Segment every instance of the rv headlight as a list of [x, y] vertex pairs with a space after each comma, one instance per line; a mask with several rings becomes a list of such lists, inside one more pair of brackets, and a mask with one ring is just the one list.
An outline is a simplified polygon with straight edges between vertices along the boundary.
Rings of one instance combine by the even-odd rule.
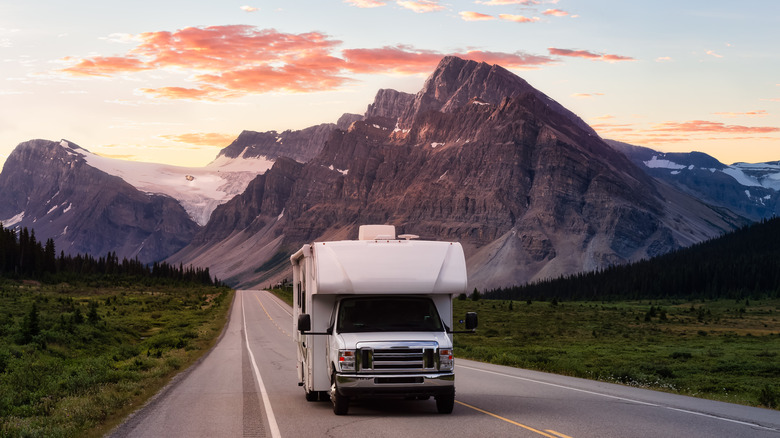
[[343, 372], [355, 372], [355, 350], [350, 350], [340, 349], [338, 357], [339, 369]]
[[439, 349], [439, 371], [449, 371], [453, 370], [454, 361], [453, 356], [453, 351], [450, 347], [449, 349]]

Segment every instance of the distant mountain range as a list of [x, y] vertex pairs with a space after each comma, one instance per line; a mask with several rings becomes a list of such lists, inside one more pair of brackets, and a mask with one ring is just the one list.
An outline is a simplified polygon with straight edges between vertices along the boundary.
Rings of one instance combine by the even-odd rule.
[[288, 256], [306, 242], [356, 237], [359, 224], [392, 223], [403, 233], [417, 234], [426, 239], [461, 240], [466, 251], [471, 286], [493, 288], [647, 258], [714, 237], [759, 218], [775, 215], [777, 188], [770, 183], [778, 164], [726, 166], [703, 154], [668, 154], [603, 140], [580, 118], [512, 73], [500, 67], [447, 56], [416, 95], [381, 89], [363, 115], [346, 114], [336, 123], [280, 133], [245, 131], [207, 167], [192, 169], [146, 163], [131, 163], [99, 157], [67, 141], [34, 140], [20, 144], [7, 160], [0, 177], [0, 223], [34, 228], [39, 238], [54, 237], [58, 249], [99, 254], [115, 250], [118, 255], [206, 266], [222, 280], [243, 287], [274, 281], [288, 275]]

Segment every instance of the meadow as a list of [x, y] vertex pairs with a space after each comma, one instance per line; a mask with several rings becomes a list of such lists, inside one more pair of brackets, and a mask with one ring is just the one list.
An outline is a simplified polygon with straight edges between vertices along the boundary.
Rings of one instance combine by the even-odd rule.
[[160, 284], [96, 285], [42, 284], [31, 280], [15, 281], [0, 279], [0, 436], [29, 437], [102, 436], [164, 386], [174, 375], [192, 364], [214, 344], [225, 323], [233, 292], [230, 288], [206, 285]]
[[463, 297], [455, 300], [455, 318], [470, 311], [478, 313], [480, 322], [476, 334], [455, 334], [455, 356], [497, 364], [543, 371], [747, 405], [779, 409], [780, 405], [780, 299], [692, 301], [685, 300], [592, 302], [474, 300]]

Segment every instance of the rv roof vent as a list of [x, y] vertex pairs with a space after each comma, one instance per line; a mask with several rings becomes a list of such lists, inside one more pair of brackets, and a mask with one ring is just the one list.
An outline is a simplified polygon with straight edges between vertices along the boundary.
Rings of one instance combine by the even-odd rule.
[[399, 239], [411, 240], [420, 238], [420, 236], [413, 234], [403, 234], [398, 236]]
[[359, 233], [358, 240], [396, 240], [395, 226], [391, 225], [361, 225], [359, 228]]

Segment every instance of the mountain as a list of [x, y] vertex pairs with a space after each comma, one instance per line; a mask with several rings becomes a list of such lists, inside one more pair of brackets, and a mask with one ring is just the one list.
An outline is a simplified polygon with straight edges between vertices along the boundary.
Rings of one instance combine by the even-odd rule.
[[[189, 243], [200, 226], [206, 225], [214, 209], [244, 191], [251, 181], [268, 170], [279, 157], [291, 157], [298, 160], [308, 160], [320, 150], [330, 132], [340, 126], [347, 128], [354, 120], [362, 119], [360, 115], [344, 114], [336, 124], [324, 124], [296, 131], [289, 130], [281, 133], [244, 131], [231, 145], [223, 149], [214, 161], [203, 167], [187, 167], [112, 159], [100, 156], [65, 140], [58, 142], [39, 140], [21, 143], [8, 159], [0, 176], [0, 222], [9, 227], [33, 227], [43, 239], [55, 236], [56, 247], [70, 253], [84, 252], [98, 255], [115, 250], [120, 257], [138, 257], [145, 262], [160, 260], [169, 256]], [[124, 194], [111, 202], [112, 209], [141, 209], [157, 223], [127, 223], [111, 216], [110, 212], [83, 222], [83, 214], [74, 214], [74, 204], [86, 210], [93, 209], [89, 197], [79, 197], [96, 189], [90, 186], [84, 194], [75, 188], [67, 188], [75, 181], [104, 181], [91, 176], [102, 172], [130, 186], [108, 184], [99, 191], [103, 197], [118, 191]], [[168, 221], [182, 224], [175, 233], [157, 229]], [[101, 230], [96, 235], [82, 236], [73, 230]], [[183, 208], [189, 218], [178, 217], [178, 208]], [[156, 242], [150, 244], [150, 235]]]
[[356, 237], [359, 224], [394, 223], [400, 233], [418, 234], [424, 238], [462, 241], [466, 250], [471, 285], [483, 288], [510, 285], [647, 258], [707, 239], [748, 222], [743, 218], [724, 209], [713, 208], [659, 180], [653, 179], [623, 154], [610, 147], [580, 118], [503, 67], [448, 57], [443, 59], [416, 96], [381, 89], [362, 120], [355, 121], [346, 129], [334, 129], [318, 154], [305, 163], [279, 158], [265, 174], [256, 178], [241, 195], [216, 208], [207, 224], [186, 247], [169, 260], [208, 265], [218, 277], [242, 287], [287, 276], [288, 256], [306, 242]]
[[42, 140], [32, 140], [19, 145], [9, 156], [0, 175], [0, 219], [5, 227], [25, 227], [34, 229], [40, 241], [53, 237], [56, 248], [69, 254], [84, 253], [101, 256], [113, 250], [119, 258], [137, 258], [145, 262], [162, 259], [186, 245], [199, 228], [177, 201], [167, 196], [143, 193], [119, 177], [107, 173], [89, 164], [89, 152], [67, 141], [57, 142]]
[[648, 148], [607, 140], [608, 144], [625, 154], [633, 163], [655, 178], [663, 181], [710, 204], [725, 208], [755, 221], [780, 215], [780, 162], [756, 163], [758, 164], [738, 163], [726, 165], [706, 154], [700, 152], [680, 153], [663, 153]]

